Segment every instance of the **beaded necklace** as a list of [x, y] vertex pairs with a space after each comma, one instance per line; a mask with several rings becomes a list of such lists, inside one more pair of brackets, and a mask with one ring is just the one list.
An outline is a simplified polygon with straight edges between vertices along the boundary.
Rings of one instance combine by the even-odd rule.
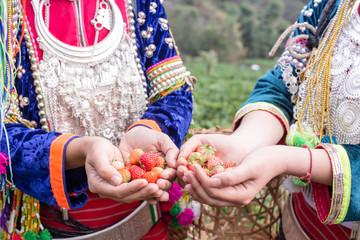
[[[318, 49], [315, 49], [309, 60], [309, 64], [308, 65], [301, 74], [301, 78], [303, 82], [307, 81], [307, 93], [302, 107], [299, 106], [300, 99], [298, 97], [296, 111], [299, 130], [303, 135], [303, 130], [301, 124], [306, 114], [309, 119], [311, 119], [311, 124], [316, 132], [319, 134], [320, 140], [322, 140], [326, 125], [331, 140], [332, 142], [330, 125], [329, 106], [330, 82], [331, 61], [333, 53], [333, 49], [340, 30], [348, 18], [356, 1], [352, 0], [342, 1], [323, 38]], [[320, 117], [317, 111], [320, 103], [321, 110]], [[315, 99], [315, 104], [310, 100], [312, 95]], [[321, 91], [319, 87], [321, 83]]]

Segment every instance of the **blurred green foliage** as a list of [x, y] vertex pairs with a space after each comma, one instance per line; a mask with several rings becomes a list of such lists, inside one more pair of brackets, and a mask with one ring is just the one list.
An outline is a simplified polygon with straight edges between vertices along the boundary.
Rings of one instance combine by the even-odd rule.
[[[248, 97], [253, 89], [258, 78], [265, 74], [265, 72], [272, 68], [275, 64], [275, 60], [263, 60], [259, 61], [255, 59], [250, 59], [243, 64], [239, 65], [224, 63], [220, 63], [215, 66], [211, 75], [207, 74], [207, 67], [205, 63], [200, 61], [186, 62], [185, 64], [187, 68], [198, 80], [194, 90], [194, 126], [196, 127], [210, 128], [215, 126], [230, 127], [234, 117], [239, 108]], [[251, 64], [257, 61], [261, 68], [256, 71], [250, 68]]]

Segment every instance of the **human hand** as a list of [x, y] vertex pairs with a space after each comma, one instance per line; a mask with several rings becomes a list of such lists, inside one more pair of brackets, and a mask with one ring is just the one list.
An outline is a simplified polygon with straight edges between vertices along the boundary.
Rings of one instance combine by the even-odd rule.
[[81, 138], [76, 138], [69, 142], [66, 152], [66, 160], [65, 164], [67, 169], [85, 166], [88, 182], [90, 192], [96, 193], [103, 198], [110, 198], [117, 201], [126, 202], [132, 202], [138, 200], [142, 200], [151, 199], [158, 196], [159, 187], [155, 184], [147, 184], [147, 180], [137, 180], [130, 183], [122, 183], [122, 177], [119, 173], [111, 164], [114, 159], [122, 161], [122, 157], [118, 148], [114, 146], [111, 142], [103, 138], [97, 137], [85, 137]]
[[211, 177], [207, 176], [200, 166], [196, 165], [193, 168], [194, 171], [187, 171], [184, 175], [188, 182], [184, 189], [192, 195], [193, 199], [213, 206], [236, 206], [249, 204], [259, 191], [274, 177], [285, 172], [285, 164], [282, 164], [282, 160], [279, 155], [283, 149], [276, 146], [261, 148], [247, 155], [233, 171], [220, 173]]
[[119, 148], [121, 152], [124, 159], [128, 159], [131, 151], [136, 148], [140, 148], [144, 150], [144, 152], [154, 153], [164, 157], [167, 164], [166, 168], [161, 174], [161, 178], [157, 180], [156, 185], [159, 189], [157, 193], [156, 197], [147, 199], [150, 203], [154, 203], [157, 201], [168, 201], [169, 196], [168, 192], [171, 188], [172, 184], [176, 177], [176, 159], [178, 155], [179, 150], [170, 138], [165, 134], [142, 126], [138, 126], [133, 128], [124, 135], [121, 141]]
[[192, 137], [180, 148], [180, 152], [179, 156], [177, 160], [177, 175], [179, 180], [183, 180], [187, 184], [186, 178], [184, 178], [184, 173], [188, 171], [187, 166], [187, 159], [189, 155], [193, 152], [195, 152], [197, 147], [206, 144], [210, 145], [216, 149], [215, 155], [216, 155], [225, 162], [228, 161], [232, 161], [237, 164], [239, 164], [246, 154], [251, 151], [251, 147], [246, 145], [246, 144], [242, 139], [240, 135], [234, 134], [230, 135], [214, 134], [199, 134]]

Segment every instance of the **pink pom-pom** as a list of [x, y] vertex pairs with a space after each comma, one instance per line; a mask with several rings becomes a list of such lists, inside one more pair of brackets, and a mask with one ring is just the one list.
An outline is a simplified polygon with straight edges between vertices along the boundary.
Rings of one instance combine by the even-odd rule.
[[6, 167], [8, 164], [9, 157], [4, 153], [0, 153], [0, 175], [4, 174], [5, 172], [6, 174]]
[[174, 182], [172, 187], [169, 191], [169, 202], [173, 202], [177, 201], [182, 197], [183, 193], [182, 189], [178, 183], [176, 182]]
[[177, 219], [179, 224], [184, 226], [189, 225], [191, 224], [194, 218], [194, 214], [191, 208], [186, 208], [184, 211], [179, 214], [176, 218]]

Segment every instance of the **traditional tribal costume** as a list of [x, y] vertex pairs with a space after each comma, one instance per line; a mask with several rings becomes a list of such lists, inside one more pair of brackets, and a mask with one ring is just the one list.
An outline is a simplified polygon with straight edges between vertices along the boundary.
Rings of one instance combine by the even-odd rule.
[[[128, 204], [105, 199], [89, 192], [85, 168], [64, 171], [64, 155], [68, 142], [79, 136], [99, 136], [109, 139], [116, 147], [127, 129], [141, 125], [167, 134], [178, 147], [182, 144], [191, 122], [192, 114], [192, 88], [195, 81], [183, 65], [170, 30], [163, 5], [163, 0], [77, 0], [73, 1], [27, 0], [3, 0], [2, 7], [7, 21], [3, 21], [2, 41], [8, 43], [2, 50], [8, 54], [2, 60], [4, 89], [2, 107], [3, 120], [0, 149], [4, 160], [9, 155], [7, 171], [8, 183], [20, 190], [13, 196], [34, 196], [35, 214], [39, 212], [37, 204], [40, 200], [41, 226], [39, 221], [26, 223], [27, 218], [19, 220], [18, 227], [21, 234], [32, 228], [35, 232], [44, 226], [56, 237], [69, 237], [79, 235], [86, 235], [84, 239], [135, 239], [146, 235], [143, 239], [167, 239], [167, 228], [159, 218], [159, 211], [145, 203], [135, 202]], [[14, 237], [15, 230], [12, 226], [7, 229], [8, 237]], [[66, 216], [66, 209], [70, 219], [65, 221], [59, 215], [61, 209]], [[97, 230], [106, 229], [97, 237], [90, 238]], [[6, 192], [6, 183], [3, 187], [2, 196], [10, 198]], [[124, 223], [118, 223], [126, 217], [134, 217]], [[16, 217], [12, 214], [9, 221]], [[137, 222], [136, 228], [131, 221]]]
[[[287, 133], [286, 144], [291, 145], [307, 142], [309, 146], [323, 149], [327, 152], [331, 162], [333, 178], [333, 183], [332, 187], [315, 183], [306, 186], [292, 185], [293, 192], [290, 196], [284, 210], [282, 219], [285, 239], [346, 239], [359, 237], [358, 225], [355, 221], [360, 221], [360, 191], [359, 187], [360, 149], [360, 16], [360, 1], [340, 0], [314, 0], [304, 7], [285, 50], [274, 69], [259, 79], [249, 98], [239, 110], [234, 122], [236, 128], [244, 115], [255, 110], [267, 111], [275, 116], [282, 122]], [[320, 43], [313, 48], [310, 43], [315, 41]]]

